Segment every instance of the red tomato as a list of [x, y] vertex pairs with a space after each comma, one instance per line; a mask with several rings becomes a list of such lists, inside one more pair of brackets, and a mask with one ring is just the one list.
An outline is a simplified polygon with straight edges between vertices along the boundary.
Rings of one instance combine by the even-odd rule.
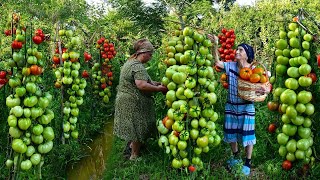
[[5, 30], [4, 32], [6, 36], [10, 36], [11, 34], [11, 30]]
[[109, 47], [108, 43], [104, 43], [103, 46], [104, 48], [108, 48]]
[[56, 64], [60, 64], [60, 60], [58, 56], [53, 56], [53, 62]]
[[227, 32], [225, 33], [226, 37], [231, 37], [231, 33], [229, 32]]
[[89, 76], [89, 74], [85, 69], [82, 73], [82, 77], [84, 78], [88, 78]]
[[309, 77], [312, 79], [312, 83], [315, 83], [317, 81], [317, 77], [315, 73], [310, 73], [306, 76]]
[[36, 75], [40, 75], [42, 72], [42, 68], [36, 65], [32, 65], [30, 68], [31, 72], [31, 74]]
[[292, 164], [291, 161], [287, 160], [285, 160], [284, 162], [283, 160], [282, 167], [284, 170], [290, 170], [292, 168]]
[[113, 43], [109, 43], [109, 47], [114, 47], [114, 44]]
[[108, 84], [104, 83], [102, 85], [101, 83], [101, 88], [104, 89], [108, 86], [106, 85]]
[[232, 45], [230, 44], [226, 44], [226, 49], [231, 49]]
[[221, 32], [224, 34], [228, 31], [227, 30], [226, 28], [222, 28]]
[[43, 31], [41, 29], [37, 29], [35, 33], [37, 35], [43, 34]]
[[230, 55], [230, 59], [233, 60], [235, 59], [235, 54], [231, 53]]
[[224, 50], [221, 46], [218, 50], [220, 54], [224, 52]]
[[234, 30], [232, 29], [231, 29], [228, 31], [232, 34], [234, 34]]
[[109, 50], [112, 51], [114, 51], [114, 49], [115, 51], [114, 46], [110, 46]]
[[227, 38], [226, 36], [222, 36], [221, 39], [221, 41], [225, 42]]
[[223, 53], [227, 55], [229, 54], [229, 50], [228, 49], [224, 49], [224, 52]]
[[35, 44], [39, 44], [43, 41], [42, 40], [41, 36], [36, 35], [35, 37], [34, 35], [32, 39]]
[[227, 82], [223, 82], [223, 84], [222, 84], [225, 89], [228, 89], [228, 85], [229, 86]]
[[271, 123], [268, 127], [269, 134], [270, 133], [274, 133], [275, 132], [277, 127], [276, 126], [274, 123]]
[[197, 169], [192, 165], [190, 165], [188, 168], [190, 172], [193, 172]]
[[230, 55], [226, 55], [225, 58], [225, 60], [231, 60]]
[[0, 78], [0, 84], [6, 84], [8, 80], [5, 78]]
[[268, 109], [271, 111], [276, 111], [278, 109], [279, 105], [280, 104], [274, 101], [269, 101], [267, 104]]
[[6, 71], [0, 71], [0, 78], [6, 78]]
[[108, 58], [108, 55], [106, 54], [102, 54], [102, 58], [104, 59]]
[[98, 44], [102, 44], [103, 42], [100, 38], [97, 42]]
[[108, 72], [107, 75], [108, 77], [112, 77], [113, 73], [112, 72]]
[[225, 58], [225, 54], [220, 54], [221, 59], [224, 59]]

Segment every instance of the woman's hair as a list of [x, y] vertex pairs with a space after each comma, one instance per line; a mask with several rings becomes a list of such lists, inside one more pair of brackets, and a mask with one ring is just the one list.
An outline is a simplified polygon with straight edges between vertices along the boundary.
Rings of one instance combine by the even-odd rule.
[[247, 62], [250, 63], [252, 63], [254, 59], [254, 51], [252, 47], [252, 46], [249, 45], [245, 43], [243, 43], [237, 46], [239, 47], [239, 46], [243, 47], [246, 53], [248, 58]]
[[130, 58], [129, 57], [129, 61], [131, 59], [136, 59], [139, 54], [147, 52], [153, 52], [154, 48], [150, 41], [144, 38], [142, 39], [140, 39], [135, 42], [133, 46], [134, 52], [135, 50], [134, 54], [132, 54]]

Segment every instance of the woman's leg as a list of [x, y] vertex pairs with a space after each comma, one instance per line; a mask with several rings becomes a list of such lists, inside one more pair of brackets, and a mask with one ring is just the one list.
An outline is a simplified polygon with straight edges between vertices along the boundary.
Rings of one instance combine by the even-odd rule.
[[248, 145], [245, 147], [246, 153], [246, 157], [247, 159], [251, 159], [252, 154], [253, 150], [253, 145]]
[[138, 141], [134, 141], [131, 143], [132, 147], [131, 155], [130, 159], [134, 159], [139, 155], [141, 144], [142, 146], [142, 143]]
[[238, 151], [238, 146], [237, 142], [232, 142], [230, 143], [231, 147], [233, 153], [237, 153]]

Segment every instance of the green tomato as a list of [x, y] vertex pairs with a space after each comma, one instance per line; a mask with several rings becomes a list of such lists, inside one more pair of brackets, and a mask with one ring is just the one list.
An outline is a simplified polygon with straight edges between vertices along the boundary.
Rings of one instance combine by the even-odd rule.
[[180, 140], [179, 142], [178, 140], [177, 146], [179, 150], [185, 150], [187, 147], [187, 142], [182, 140]]
[[197, 139], [199, 135], [199, 131], [196, 129], [191, 129], [190, 131], [190, 135], [191, 139], [195, 140], [196, 139]]
[[33, 126], [32, 131], [33, 134], [38, 135], [42, 134], [43, 130], [43, 126], [40, 124], [35, 125], [37, 126]]
[[180, 121], [175, 121], [172, 126], [172, 128], [174, 131], [181, 132], [184, 128], [185, 127], [184, 122]]
[[41, 162], [41, 154], [37, 153], [36, 153], [32, 155], [30, 159], [30, 160], [32, 164], [32, 165], [36, 166], [37, 165]]
[[202, 148], [200, 147], [194, 147], [194, 152], [196, 155], [200, 155], [202, 152]]
[[181, 150], [180, 149], [179, 154], [181, 158], [186, 158], [188, 154], [189, 153], [185, 150]]
[[27, 130], [31, 125], [31, 119], [29, 118], [20, 118], [18, 121], [18, 127], [22, 130]]
[[18, 127], [10, 127], [9, 129], [9, 133], [11, 136], [11, 137], [15, 138], [19, 138], [23, 133]]
[[31, 156], [35, 153], [35, 150], [34, 146], [29, 146], [27, 147], [26, 156], [30, 157]]
[[48, 141], [44, 143], [39, 145], [38, 148], [38, 152], [42, 154], [43, 154], [47, 153], [51, 151], [53, 146], [53, 142], [52, 141]]
[[7, 119], [8, 125], [11, 127], [16, 127], [17, 125], [17, 120], [16, 116], [12, 115], [9, 115]]
[[79, 135], [78, 131], [73, 131], [72, 130], [71, 135], [74, 139], [77, 139]]
[[180, 169], [182, 165], [182, 161], [178, 159], [174, 158], [172, 161], [172, 167], [178, 169], [179, 167]]
[[14, 139], [12, 143], [12, 149], [16, 152], [21, 153], [25, 153], [27, 151], [27, 147], [21, 139]]
[[200, 122], [196, 119], [193, 119], [191, 122], [191, 127], [195, 129], [198, 129], [199, 123]]
[[27, 170], [31, 169], [32, 165], [32, 164], [30, 160], [25, 160], [23, 161], [22, 161], [20, 166], [22, 170], [28, 171]]
[[189, 139], [189, 132], [184, 130], [180, 132], [179, 136], [180, 140], [185, 141]]
[[18, 87], [15, 89], [16, 95], [18, 95], [19, 97], [23, 97], [26, 93], [26, 89], [23, 87]]
[[43, 136], [42, 135], [38, 135], [38, 136], [33, 134], [31, 137], [33, 143], [34, 142], [36, 144], [41, 144], [43, 141]]

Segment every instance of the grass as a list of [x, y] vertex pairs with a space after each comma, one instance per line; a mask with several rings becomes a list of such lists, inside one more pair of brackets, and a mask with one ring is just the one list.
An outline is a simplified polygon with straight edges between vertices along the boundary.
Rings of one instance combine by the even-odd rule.
[[[270, 134], [267, 130], [268, 124], [277, 120], [277, 115], [272, 115], [265, 105], [261, 103], [256, 105], [256, 129], [257, 143], [254, 147], [252, 158], [252, 163], [251, 174], [248, 178], [241, 175], [241, 167], [230, 173], [226, 168], [226, 162], [231, 154], [231, 150], [228, 144], [223, 142], [218, 146], [210, 150], [208, 154], [203, 154], [201, 159], [204, 161], [205, 165], [203, 170], [190, 173], [187, 168], [175, 169], [171, 167], [171, 159], [158, 145], [156, 137], [151, 138], [145, 143], [145, 147], [142, 151], [140, 156], [137, 161], [131, 161], [124, 158], [122, 153], [126, 144], [127, 143], [118, 138], [114, 138], [112, 151], [107, 161], [107, 168], [102, 179], [141, 179], [145, 180], [150, 179], [320, 179], [319, 169], [320, 167], [317, 163], [313, 168], [306, 172], [302, 171], [303, 163], [301, 162], [294, 162], [292, 170], [286, 171], [282, 170], [281, 164], [284, 159], [278, 155], [278, 150], [279, 146], [277, 143], [276, 133]], [[221, 118], [217, 121], [218, 133], [222, 135], [222, 126], [221, 126], [223, 117], [219, 117]], [[245, 156], [244, 151], [242, 147], [240, 147], [243, 159]]]

